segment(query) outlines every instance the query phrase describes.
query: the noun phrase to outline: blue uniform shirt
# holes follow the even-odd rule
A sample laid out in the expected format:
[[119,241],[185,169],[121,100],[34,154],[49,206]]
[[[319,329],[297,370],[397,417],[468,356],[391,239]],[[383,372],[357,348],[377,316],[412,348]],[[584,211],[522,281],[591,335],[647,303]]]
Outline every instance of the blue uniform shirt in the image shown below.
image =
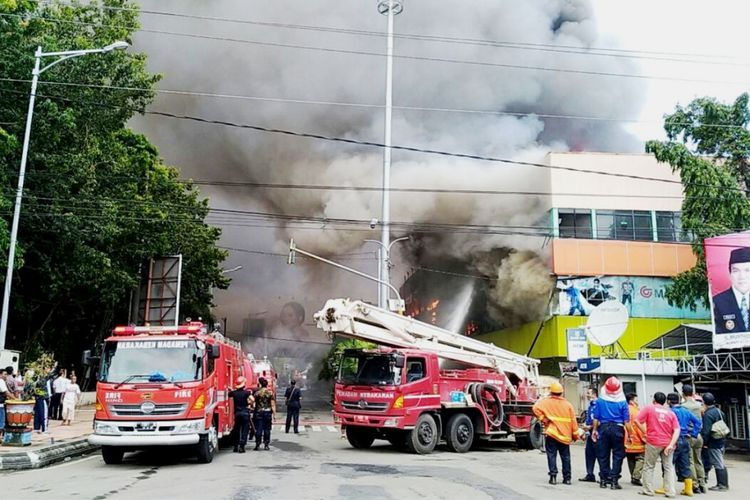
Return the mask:
[[593,425],[593,421],[594,417],[593,415],[597,404],[597,400],[593,400],[589,402],[589,404],[586,415],[585,424],[586,425],[590,427]]
[[599,421],[600,424],[609,423],[626,424],[630,419],[628,406],[625,400],[614,402],[599,398],[593,412],[593,418]]
[[681,431],[679,436],[684,437],[689,435],[694,438],[701,434],[702,420],[697,417],[690,411],[680,405],[672,406],[672,409],[676,416],[679,422]]

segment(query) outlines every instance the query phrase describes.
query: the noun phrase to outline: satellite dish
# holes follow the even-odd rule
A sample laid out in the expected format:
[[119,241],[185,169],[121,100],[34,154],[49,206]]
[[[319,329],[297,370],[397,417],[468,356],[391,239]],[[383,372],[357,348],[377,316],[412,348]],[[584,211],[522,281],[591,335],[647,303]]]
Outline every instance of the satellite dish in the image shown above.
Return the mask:
[[595,345],[603,347],[611,345],[617,342],[619,338],[623,335],[628,325],[629,315],[625,306],[618,301],[614,300],[608,300],[594,308],[589,316],[585,327],[587,332],[588,341]]

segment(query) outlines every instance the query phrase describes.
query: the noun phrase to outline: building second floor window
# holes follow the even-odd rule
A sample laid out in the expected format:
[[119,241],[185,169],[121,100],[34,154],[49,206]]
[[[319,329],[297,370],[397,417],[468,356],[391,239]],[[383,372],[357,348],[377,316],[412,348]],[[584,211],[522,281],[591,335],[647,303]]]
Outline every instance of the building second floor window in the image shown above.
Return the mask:
[[681,221],[681,214],[677,212],[656,211],[656,221],[658,241],[684,242],[692,241],[691,235],[683,231]]
[[563,238],[578,238],[589,239],[593,237],[592,226],[591,210],[587,209],[558,209],[559,235]]
[[617,210],[613,211],[597,210],[596,216],[597,228],[597,239],[606,239],[648,241],[653,241],[653,231],[651,213],[650,211],[629,210]]

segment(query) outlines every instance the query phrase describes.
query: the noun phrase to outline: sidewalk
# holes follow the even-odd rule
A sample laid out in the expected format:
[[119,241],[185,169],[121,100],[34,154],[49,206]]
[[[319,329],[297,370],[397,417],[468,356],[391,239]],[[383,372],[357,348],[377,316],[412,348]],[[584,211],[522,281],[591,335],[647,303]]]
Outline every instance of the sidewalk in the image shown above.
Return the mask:
[[43,467],[67,458],[84,454],[94,451],[99,447],[89,445],[86,439],[91,432],[94,413],[94,406],[86,406],[77,408],[76,415],[76,422],[69,426],[62,426],[60,421],[50,421],[48,432],[44,433],[34,432],[32,436],[32,444],[26,447],[0,446],[0,470],[18,470]]

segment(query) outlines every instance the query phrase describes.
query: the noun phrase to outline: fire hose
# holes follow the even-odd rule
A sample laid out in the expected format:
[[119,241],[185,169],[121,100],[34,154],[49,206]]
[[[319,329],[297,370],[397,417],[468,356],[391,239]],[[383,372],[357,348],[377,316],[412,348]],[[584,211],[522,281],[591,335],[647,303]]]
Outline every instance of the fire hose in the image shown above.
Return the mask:
[[[474,401],[482,407],[489,421],[491,427],[499,428],[504,420],[504,411],[502,403],[500,399],[499,390],[495,385],[483,383],[469,383],[465,391],[470,394]],[[485,393],[489,393],[490,397],[484,397]]]

